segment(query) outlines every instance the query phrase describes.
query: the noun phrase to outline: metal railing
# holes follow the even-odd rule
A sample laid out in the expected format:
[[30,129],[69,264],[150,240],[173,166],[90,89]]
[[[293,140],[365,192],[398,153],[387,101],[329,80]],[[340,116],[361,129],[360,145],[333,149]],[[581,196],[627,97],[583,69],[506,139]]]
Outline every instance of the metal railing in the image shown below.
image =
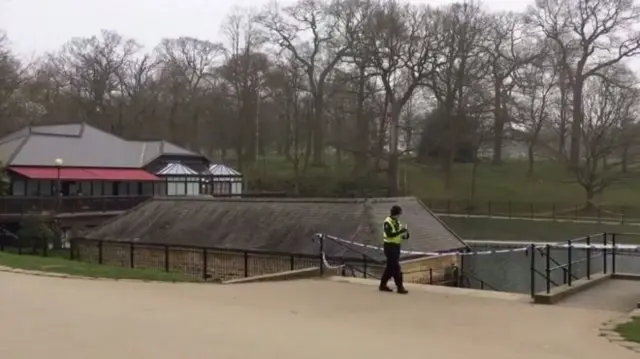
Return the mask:
[[[550,293],[553,288],[563,285],[572,286],[576,281],[584,279],[589,280],[596,273],[611,274],[616,274],[616,260],[619,250],[617,241],[618,233],[600,233],[574,239],[563,242],[541,246],[531,244],[527,252],[530,257],[530,292],[533,297],[537,291],[536,278],[542,278],[545,292]],[[543,269],[538,265],[536,259],[538,255],[544,260]],[[554,256],[562,255],[567,260],[557,260]],[[561,271],[561,275],[554,275]],[[559,254],[553,252],[564,252]],[[597,268],[601,263],[601,268]]]
[[0,198],[0,214],[44,214],[48,213],[52,214],[94,212],[101,212],[120,211],[127,210],[151,198],[151,196],[100,196],[96,197],[84,196],[69,197],[65,196],[59,197],[32,197],[10,196],[4,196]]
[[[344,249],[347,258],[361,258],[357,261],[336,257],[332,260],[323,261],[323,266],[322,271],[333,268],[340,268],[341,275],[345,276],[376,279],[380,279],[384,271],[385,263],[380,250],[378,255],[374,255],[375,249],[349,246],[343,241],[331,236],[321,234],[317,234],[315,237],[319,244],[319,250],[322,255],[329,244],[334,245]],[[406,282],[411,282],[421,284],[459,286],[463,283],[460,279],[461,274],[459,268],[455,266],[449,267],[422,267],[414,270],[402,271]],[[485,284],[483,281],[483,288]]]
[[439,215],[517,219],[532,219],[556,221],[579,221],[601,223],[616,223],[640,222],[640,206],[621,206],[602,204],[588,206],[584,204],[553,202],[492,201],[459,200],[443,199],[424,199],[423,202],[435,213]]

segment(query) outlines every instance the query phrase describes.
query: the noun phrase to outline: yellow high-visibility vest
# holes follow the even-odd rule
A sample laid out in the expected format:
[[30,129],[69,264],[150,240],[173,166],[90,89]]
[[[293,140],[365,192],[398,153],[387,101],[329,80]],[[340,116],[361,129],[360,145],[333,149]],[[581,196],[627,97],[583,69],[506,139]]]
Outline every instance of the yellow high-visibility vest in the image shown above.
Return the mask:
[[[401,244],[403,240],[403,234],[400,234],[396,236],[390,237],[386,236],[388,235],[384,232],[384,225],[383,228],[383,242],[388,243]],[[384,222],[384,223],[388,223],[391,227],[393,232],[398,232],[400,229],[400,224],[398,221],[398,227],[395,226],[394,221],[391,217],[387,217]]]

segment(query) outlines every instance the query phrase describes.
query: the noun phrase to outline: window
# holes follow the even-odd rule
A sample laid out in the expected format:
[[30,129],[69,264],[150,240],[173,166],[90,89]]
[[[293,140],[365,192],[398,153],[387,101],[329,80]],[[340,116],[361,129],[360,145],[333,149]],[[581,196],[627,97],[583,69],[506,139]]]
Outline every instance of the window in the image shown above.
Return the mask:
[[18,196],[24,196],[26,193],[26,185],[25,181],[14,181],[12,187],[12,191],[13,195]]
[[142,185],[142,195],[148,196],[153,195],[153,189],[154,183],[152,182],[143,182]]
[[95,196],[102,196],[103,194],[103,182],[101,181],[94,181],[93,184],[93,191],[92,195]]
[[27,196],[40,196],[39,192],[39,182],[34,180],[28,180],[27,183]]
[[229,182],[214,182],[213,191],[213,195],[226,195],[231,194],[231,183]]

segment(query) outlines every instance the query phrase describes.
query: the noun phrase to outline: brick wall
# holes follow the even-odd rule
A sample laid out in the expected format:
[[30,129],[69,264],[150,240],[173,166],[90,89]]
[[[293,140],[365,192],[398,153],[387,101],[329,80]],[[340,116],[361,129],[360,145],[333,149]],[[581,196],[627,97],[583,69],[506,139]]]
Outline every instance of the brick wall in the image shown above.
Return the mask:
[[179,248],[168,246],[151,246],[137,243],[133,247],[128,243],[88,241],[76,241],[75,250],[76,259],[87,262],[122,267],[131,267],[132,261],[131,255],[133,251],[133,267],[166,270],[185,274],[196,279],[201,279],[205,278],[210,281],[223,281],[240,278],[269,274],[318,266],[319,260],[315,258],[286,255],[272,255],[238,252],[219,251],[190,248]]

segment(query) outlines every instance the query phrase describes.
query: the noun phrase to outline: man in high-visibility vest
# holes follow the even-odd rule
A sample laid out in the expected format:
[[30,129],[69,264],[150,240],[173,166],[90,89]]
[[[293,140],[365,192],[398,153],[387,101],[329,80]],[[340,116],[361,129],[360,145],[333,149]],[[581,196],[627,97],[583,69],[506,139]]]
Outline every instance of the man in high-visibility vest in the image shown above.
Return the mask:
[[385,219],[383,227],[383,245],[386,258],[386,266],[380,282],[379,290],[385,292],[390,292],[392,291],[387,284],[390,278],[393,277],[398,293],[407,295],[408,291],[403,287],[403,278],[401,270],[400,261],[401,245],[402,241],[409,238],[408,230],[399,223],[398,219],[402,212],[401,207],[394,205],[390,211],[390,216]]

